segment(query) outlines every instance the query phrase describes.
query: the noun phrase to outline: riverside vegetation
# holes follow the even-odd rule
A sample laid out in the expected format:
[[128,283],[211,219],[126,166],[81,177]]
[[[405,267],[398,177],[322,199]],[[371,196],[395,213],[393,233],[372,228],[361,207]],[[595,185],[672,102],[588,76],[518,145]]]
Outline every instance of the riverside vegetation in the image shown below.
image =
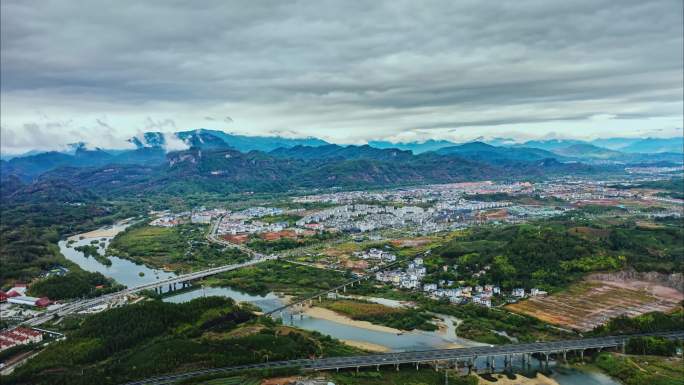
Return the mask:
[[115,237],[111,242],[107,251],[108,255],[116,256],[158,268],[165,267],[185,271],[242,262],[247,260],[248,256],[237,249],[211,243],[204,238],[209,226],[201,225],[186,224],[171,228],[150,226],[143,223],[130,227]]
[[229,366],[260,362],[301,358],[358,354],[362,352],[315,332],[308,332],[284,326],[267,318],[256,318],[249,305],[239,305],[230,299],[218,297],[207,297],[180,304],[169,303],[153,300],[110,310],[65,325],[67,339],[50,345],[34,359],[3,380],[3,384],[115,384],[159,374],[208,367]]

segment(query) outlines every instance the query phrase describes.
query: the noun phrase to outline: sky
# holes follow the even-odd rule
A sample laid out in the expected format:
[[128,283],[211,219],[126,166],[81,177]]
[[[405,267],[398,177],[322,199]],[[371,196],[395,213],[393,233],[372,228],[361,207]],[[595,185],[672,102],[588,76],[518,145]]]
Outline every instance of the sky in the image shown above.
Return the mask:
[[683,134],[683,13],[681,0],[518,0],[509,2],[472,0],[424,1],[192,1],[61,1],[5,0],[1,2],[0,108],[1,148],[4,153],[18,153],[34,149],[55,149],[78,140],[106,148],[124,148],[126,138],[148,131],[169,132],[205,128],[250,135],[315,136],[332,142],[357,144],[372,140],[407,141],[433,139],[462,141],[480,137],[506,137],[521,140],[542,138],[669,137]]

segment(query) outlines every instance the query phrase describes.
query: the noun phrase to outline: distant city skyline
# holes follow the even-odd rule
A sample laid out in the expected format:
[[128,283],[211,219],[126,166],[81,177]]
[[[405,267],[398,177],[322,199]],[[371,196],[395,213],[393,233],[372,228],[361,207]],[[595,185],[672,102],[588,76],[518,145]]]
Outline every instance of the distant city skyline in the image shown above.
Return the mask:
[[102,4],[52,1],[40,2],[7,0],[1,3],[1,25],[0,148],[3,154],[15,154],[33,150],[59,150],[69,143],[83,141],[96,148],[128,148],[127,138],[149,131],[173,132],[204,128],[255,136],[316,137],[338,144],[361,144],[371,140],[403,142],[445,139],[458,143],[482,137],[514,138],[519,141],[548,138],[671,137],[683,135],[683,25],[681,0],[552,2],[528,0],[505,4],[470,1],[435,1],[428,5],[405,1],[356,3],[336,2],[303,3],[214,1],[183,5],[164,2]]

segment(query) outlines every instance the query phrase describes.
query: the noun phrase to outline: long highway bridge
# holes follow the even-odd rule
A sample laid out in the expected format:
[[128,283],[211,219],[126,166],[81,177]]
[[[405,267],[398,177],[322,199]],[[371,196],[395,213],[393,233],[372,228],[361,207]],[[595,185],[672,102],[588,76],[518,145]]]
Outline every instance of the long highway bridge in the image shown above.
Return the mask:
[[178,284],[182,285],[190,281],[197,280],[202,278],[220,273],[242,268],[263,262],[278,259],[277,255],[267,256],[260,254],[254,253],[252,259],[246,262],[218,267],[176,276],[164,280],[160,280],[126,289],[113,293],[104,295],[94,298],[71,302],[57,309],[43,313],[39,316],[26,320],[23,324],[29,326],[35,326],[46,322],[57,316],[61,317],[67,315],[89,308],[116,300],[128,295],[147,290],[157,290],[161,291],[163,287],[168,286],[169,290],[175,289]]
[[522,362],[531,363],[530,355],[535,354],[544,358],[547,364],[550,355],[565,356],[568,352],[572,352],[583,355],[586,350],[599,350],[613,348],[623,348],[630,338],[644,336],[658,336],[673,340],[684,340],[684,331],[671,332],[613,336],[546,342],[463,348],[390,353],[316,359],[303,359],[262,363],[228,367],[207,369],[156,377],[127,383],[126,385],[163,385],[200,376],[251,370],[294,368],[311,371],[349,369],[359,369],[365,367],[370,367],[378,369],[382,366],[395,366],[398,371],[399,365],[406,364],[415,365],[416,369],[422,364],[434,364],[436,368],[439,363],[454,364],[462,363],[471,368],[476,358],[486,358],[489,368],[493,370],[494,357],[504,357],[507,365],[511,365],[515,357],[519,357]]

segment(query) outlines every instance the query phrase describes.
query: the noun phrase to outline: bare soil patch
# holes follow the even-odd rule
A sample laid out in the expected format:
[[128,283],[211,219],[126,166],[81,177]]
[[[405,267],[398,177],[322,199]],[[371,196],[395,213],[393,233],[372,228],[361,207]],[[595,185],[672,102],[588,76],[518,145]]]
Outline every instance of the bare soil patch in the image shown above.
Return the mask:
[[609,319],[621,315],[632,317],[654,311],[666,312],[675,308],[684,298],[684,294],[675,289],[651,282],[635,280],[615,281],[602,281],[589,279],[573,286],[564,292],[555,294],[545,297],[534,297],[505,307],[510,311],[530,315],[550,323],[577,330],[588,331],[604,323]]

